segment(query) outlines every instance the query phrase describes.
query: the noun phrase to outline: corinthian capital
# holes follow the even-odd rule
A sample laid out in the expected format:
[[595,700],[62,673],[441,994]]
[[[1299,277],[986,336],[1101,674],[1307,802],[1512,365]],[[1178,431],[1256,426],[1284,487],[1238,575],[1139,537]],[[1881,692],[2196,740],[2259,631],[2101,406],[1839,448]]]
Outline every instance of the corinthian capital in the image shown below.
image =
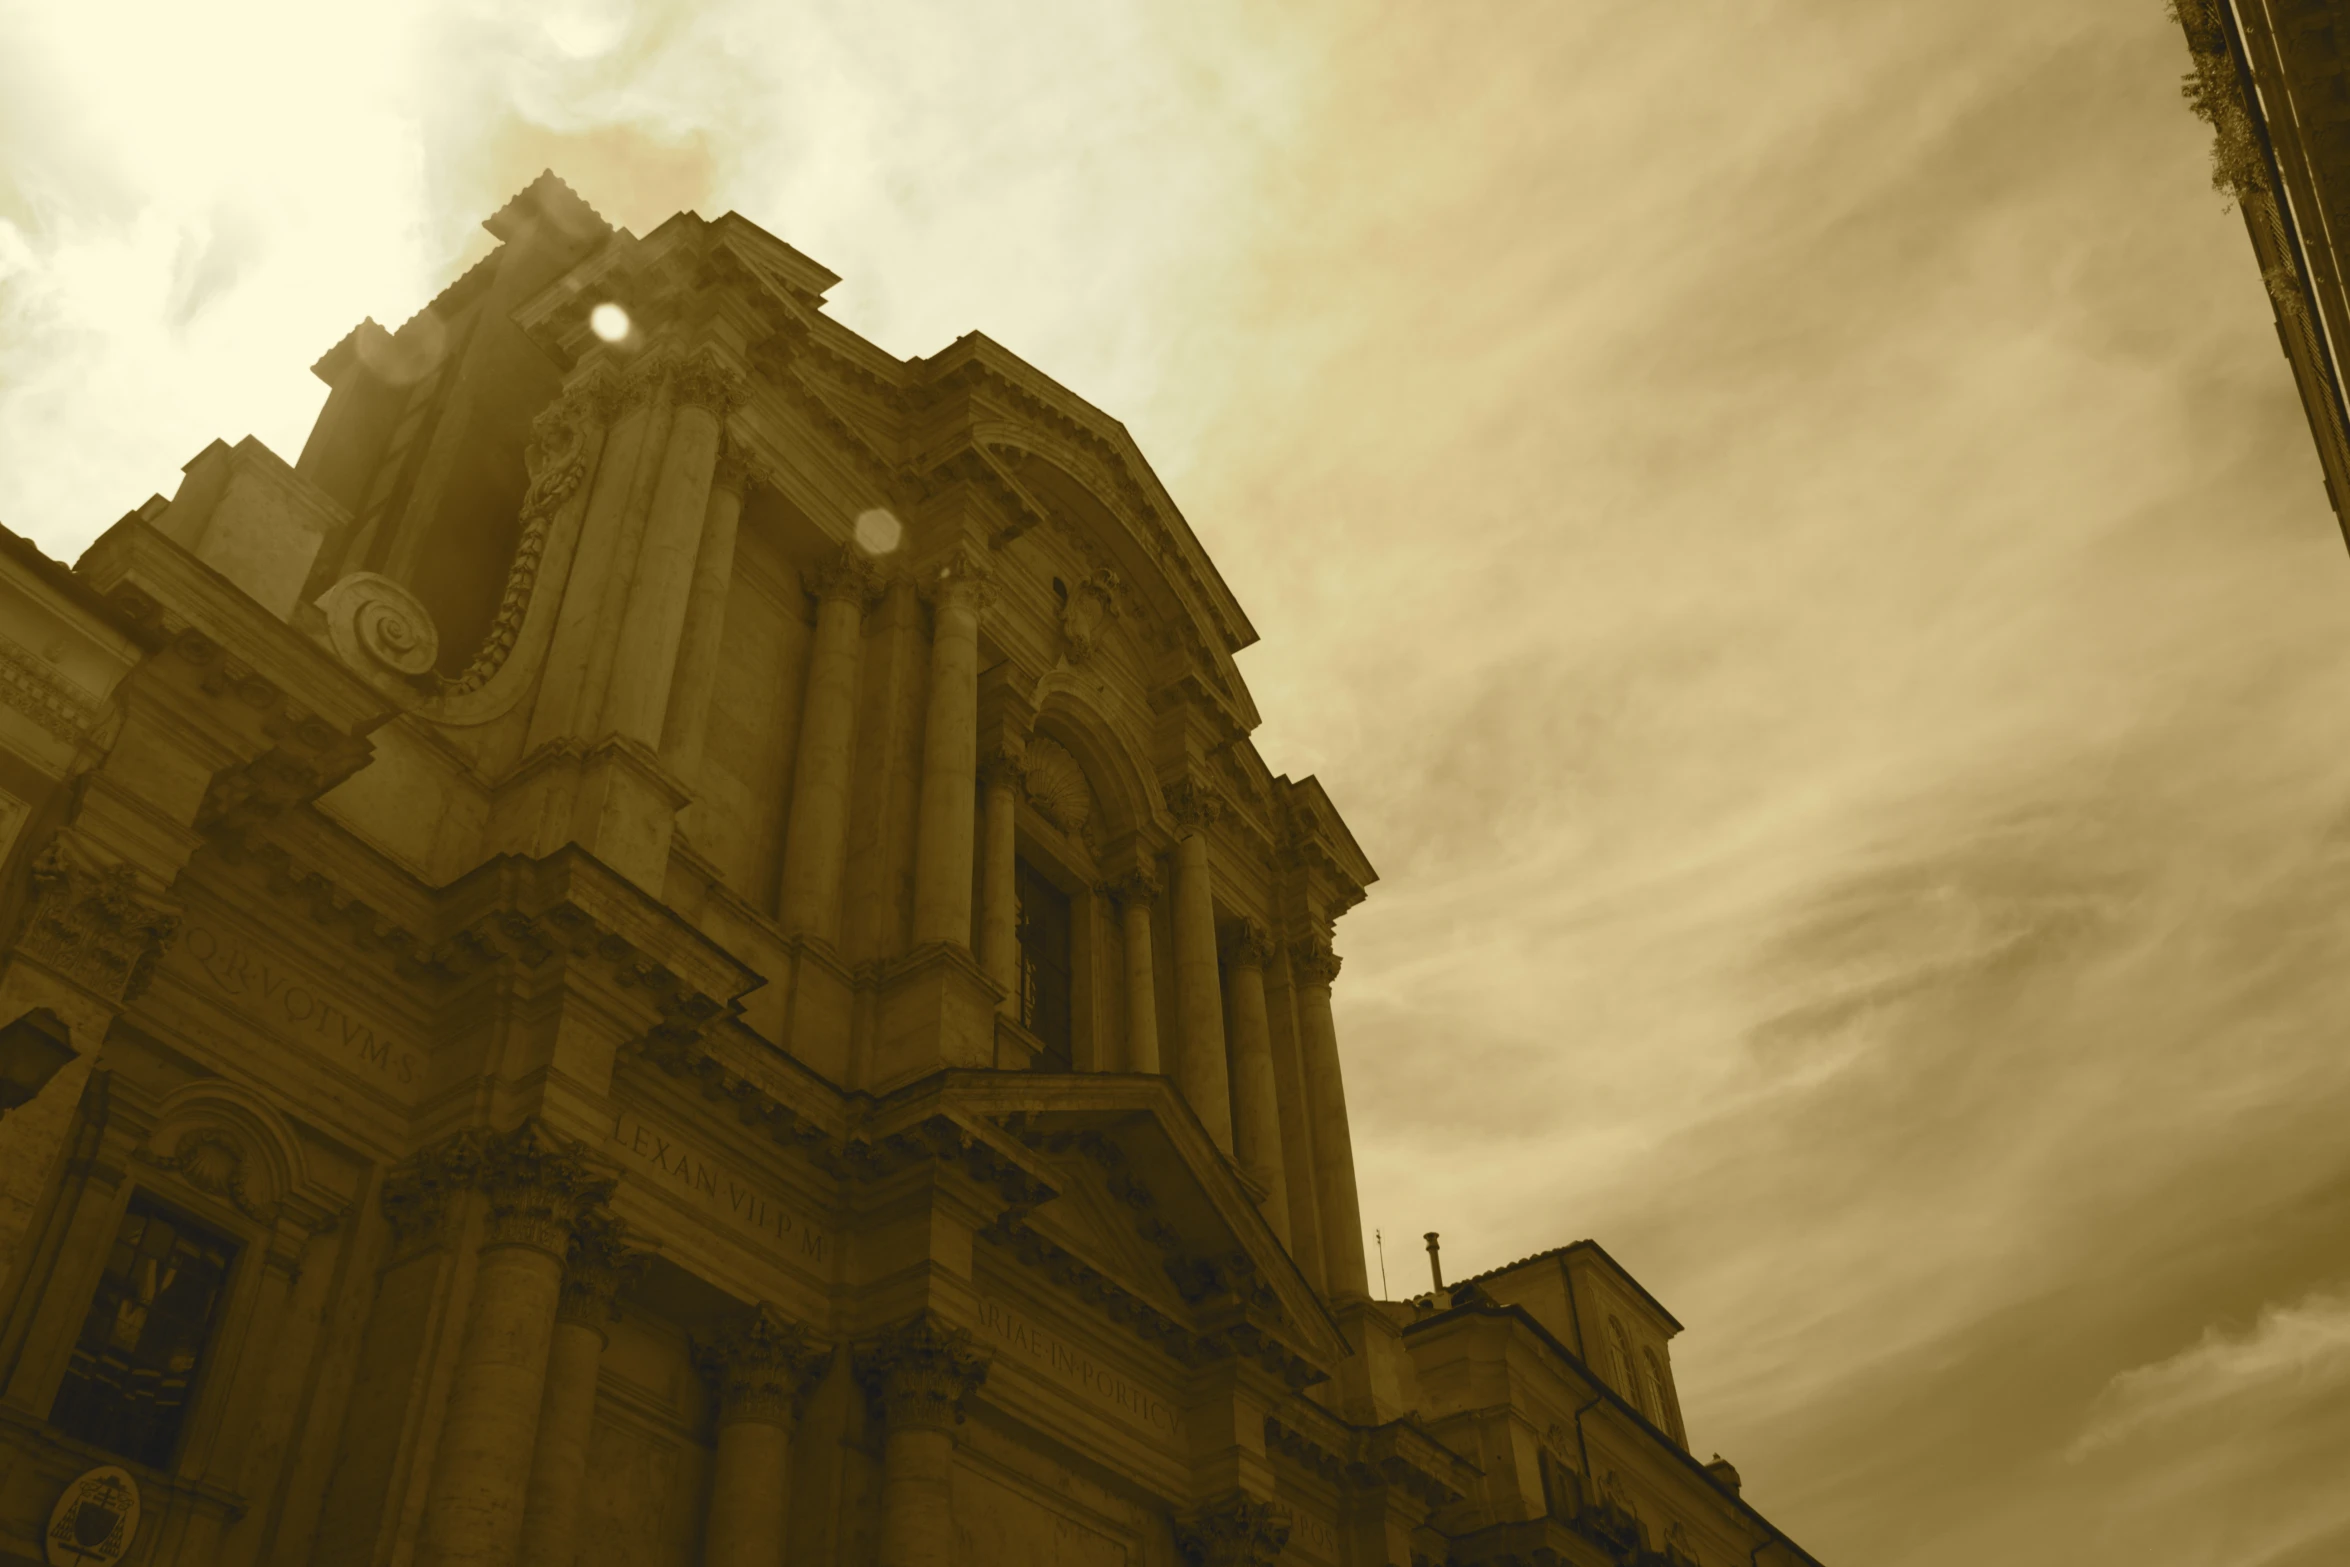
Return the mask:
[[1153,904],[1161,892],[1163,884],[1156,862],[1147,860],[1107,883],[1104,890],[1123,906],[1139,905],[1146,908]]
[[1339,972],[1342,960],[1332,949],[1326,938],[1316,935],[1289,944],[1288,953],[1291,970],[1299,984],[1309,987],[1327,987],[1333,983]]
[[1234,967],[1253,967],[1261,970],[1278,949],[1265,925],[1253,919],[1243,917],[1227,921],[1220,932],[1221,946],[1226,961]]
[[591,1212],[583,1215],[574,1227],[566,1263],[557,1315],[559,1319],[601,1330],[612,1314],[612,1300],[648,1265],[649,1255],[624,1245],[625,1226],[607,1213]]
[[722,1424],[745,1420],[788,1427],[795,1420],[803,1396],[832,1361],[831,1346],[812,1343],[805,1327],[782,1316],[774,1307],[763,1302],[716,1333],[694,1342],[694,1362],[719,1395]]
[[31,865],[32,908],[20,945],[20,952],[111,1003],[134,999],[178,930],[178,915],[144,890],[132,865],[101,861],[63,833],[38,854]]
[[992,562],[977,550],[965,544],[957,548],[938,566],[923,590],[942,609],[952,606],[966,607],[975,612],[985,608],[991,599]]
[[1177,1547],[1188,1567],[1271,1567],[1284,1549],[1291,1531],[1291,1514],[1277,1504],[1234,1494],[1177,1519],[1175,1529]]
[[1163,792],[1167,807],[1179,827],[1189,831],[1204,829],[1221,817],[1224,807],[1222,796],[1208,783],[1187,775],[1168,785]]
[[976,1348],[968,1331],[944,1325],[926,1312],[890,1327],[856,1353],[857,1377],[881,1405],[886,1423],[893,1429],[948,1427],[961,1421],[971,1398],[985,1381],[990,1359]]
[[869,603],[879,591],[879,576],[868,556],[852,544],[843,546],[837,554],[808,573],[806,583],[821,602],[852,601],[862,605]]
[[671,395],[675,406],[702,409],[722,421],[730,408],[743,401],[744,383],[742,378],[709,351],[705,350],[681,362],[673,371],[670,378]]
[[484,1143],[475,1182],[488,1198],[489,1220],[485,1244],[530,1246],[566,1258],[576,1229],[584,1214],[607,1199],[616,1183],[601,1176],[587,1163],[585,1145],[559,1137],[535,1119]]

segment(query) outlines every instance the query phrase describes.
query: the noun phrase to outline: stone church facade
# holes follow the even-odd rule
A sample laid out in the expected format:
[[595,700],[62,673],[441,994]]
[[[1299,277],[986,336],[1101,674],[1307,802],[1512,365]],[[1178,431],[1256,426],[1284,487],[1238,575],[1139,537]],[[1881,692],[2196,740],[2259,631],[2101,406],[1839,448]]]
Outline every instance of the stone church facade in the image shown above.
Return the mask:
[[638,239],[544,175],[487,222],[498,247],[398,332],[364,322],[317,364],[331,391],[300,458],[217,442],[68,568],[0,535],[0,1069],[71,1053],[0,1125],[0,1561],[462,1565],[1110,1564],[1789,1564],[1811,1561],[1684,1444],[1664,1308],[1589,1241],[1403,1302],[1368,1288],[1333,1004],[1333,926],[1375,877],[1323,787],[1267,768],[1235,657],[1254,630],[1123,428],[981,336],[901,363],[826,317],[827,270],[740,217],[678,216]]

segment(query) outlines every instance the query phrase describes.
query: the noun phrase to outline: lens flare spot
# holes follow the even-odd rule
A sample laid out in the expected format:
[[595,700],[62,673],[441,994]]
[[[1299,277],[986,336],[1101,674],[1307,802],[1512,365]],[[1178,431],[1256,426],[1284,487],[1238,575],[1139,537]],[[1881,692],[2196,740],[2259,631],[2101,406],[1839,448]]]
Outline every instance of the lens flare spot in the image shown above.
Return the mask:
[[596,305],[590,313],[589,326],[596,336],[606,342],[619,342],[627,336],[632,325],[625,309],[616,302],[606,301]]
[[854,536],[856,544],[868,554],[879,555],[893,552],[900,545],[903,535],[902,523],[885,508],[872,508],[862,512],[854,521]]

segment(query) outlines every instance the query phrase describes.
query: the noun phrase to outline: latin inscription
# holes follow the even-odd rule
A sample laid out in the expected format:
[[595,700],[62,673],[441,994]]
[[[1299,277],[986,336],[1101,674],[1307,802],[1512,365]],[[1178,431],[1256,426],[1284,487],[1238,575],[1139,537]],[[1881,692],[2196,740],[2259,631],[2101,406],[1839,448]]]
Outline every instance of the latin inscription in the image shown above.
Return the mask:
[[1293,1543],[1299,1548],[1313,1553],[1327,1560],[1335,1561],[1338,1556],[1339,1543],[1336,1532],[1328,1523],[1302,1506],[1292,1504]]
[[422,1073],[416,1056],[299,977],[282,961],[261,957],[237,939],[191,923],[178,947],[212,986],[269,1025],[286,1027],[298,1038],[320,1044],[393,1084],[411,1085]]
[[1089,1355],[995,1301],[983,1299],[980,1303],[980,1325],[989,1336],[1027,1362],[1098,1403],[1106,1405],[1145,1430],[1178,1438],[1184,1433],[1180,1412],[1154,1393],[1093,1360]]
[[673,1132],[648,1124],[630,1112],[621,1113],[613,1135],[616,1149],[667,1189],[681,1193],[706,1210],[779,1244],[788,1255],[819,1264],[827,1259],[831,1238],[745,1176],[688,1145]]

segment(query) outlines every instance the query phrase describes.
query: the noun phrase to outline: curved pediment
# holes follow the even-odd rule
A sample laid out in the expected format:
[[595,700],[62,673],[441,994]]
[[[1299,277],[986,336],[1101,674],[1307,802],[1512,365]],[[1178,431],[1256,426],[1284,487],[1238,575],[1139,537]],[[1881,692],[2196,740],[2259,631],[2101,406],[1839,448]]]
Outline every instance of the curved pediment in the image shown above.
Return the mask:
[[1112,572],[1125,603],[1155,634],[1157,688],[1193,679],[1226,712],[1241,735],[1259,722],[1233,656],[1256,640],[1256,632],[1197,539],[1123,427],[978,333],[970,334],[922,366],[929,414],[920,439],[926,473],[970,482],[988,496],[1000,515],[997,549],[1038,527],[1063,535],[1092,566]]

